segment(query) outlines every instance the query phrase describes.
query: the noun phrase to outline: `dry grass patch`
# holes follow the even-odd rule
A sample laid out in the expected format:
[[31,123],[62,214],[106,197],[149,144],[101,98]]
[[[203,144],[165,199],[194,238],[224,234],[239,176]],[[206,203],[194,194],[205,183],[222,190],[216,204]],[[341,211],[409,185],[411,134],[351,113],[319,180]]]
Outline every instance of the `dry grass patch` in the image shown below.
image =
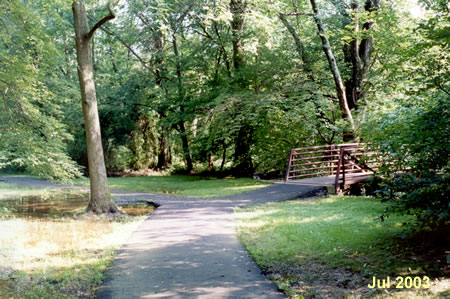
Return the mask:
[[76,219],[0,219],[0,288],[0,297],[33,298],[72,297],[89,297],[94,296],[96,287],[102,282],[104,273],[114,256],[115,252],[130,236],[133,231],[137,229],[144,217],[113,219],[107,219],[100,217],[87,216]]

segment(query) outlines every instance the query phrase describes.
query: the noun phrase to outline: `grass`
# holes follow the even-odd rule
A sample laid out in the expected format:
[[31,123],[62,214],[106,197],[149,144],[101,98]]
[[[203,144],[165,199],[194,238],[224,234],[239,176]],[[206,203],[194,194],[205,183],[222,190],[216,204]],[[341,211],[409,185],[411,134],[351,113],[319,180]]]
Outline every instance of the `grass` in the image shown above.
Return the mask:
[[[146,217],[133,217],[109,218],[93,216],[37,218],[28,216],[24,218],[2,215],[0,210],[0,298],[87,298],[94,297],[97,288],[105,277],[105,272],[111,264],[117,250]],[[55,190],[31,188],[20,185],[7,184],[0,182],[0,195],[4,197],[0,199],[33,196],[55,200],[64,200],[71,197],[72,192],[79,195],[80,190]]]
[[[108,178],[108,184],[111,189],[118,189],[136,191],[140,191],[152,193],[165,194],[187,197],[204,198],[208,197],[227,196],[257,189],[269,185],[266,183],[247,178],[231,179],[206,178],[202,177],[181,175],[174,175],[172,176],[153,176],[131,177],[112,177]],[[75,179],[72,183],[86,185],[89,183],[88,179]]]
[[0,169],[0,178],[1,176],[10,177],[23,177],[39,179],[41,178],[39,176],[26,173],[9,172],[1,171]]
[[[413,276],[426,275],[436,278],[436,272],[430,264],[406,256],[398,242],[405,229],[401,224],[407,220],[408,216],[394,216],[387,218],[383,224],[378,219],[386,205],[369,198],[357,197],[342,197],[334,196],[329,198],[273,203],[236,210],[239,237],[255,260],[261,267],[278,285],[284,291],[293,298],[312,297],[383,296],[384,292],[371,290],[366,286],[372,281],[372,277],[384,278],[388,276]],[[422,297],[444,292],[449,285],[450,280],[441,277],[441,280],[434,281],[430,290],[406,291],[391,296],[409,297],[416,296]]]
[[44,195],[50,192],[49,189],[37,188],[30,187],[19,185],[2,182],[0,180],[0,199],[16,197],[25,196],[37,196]]
[[0,249],[0,297],[29,298],[63,298],[93,297],[97,287],[104,278],[104,272],[109,266],[115,256],[115,252],[127,239],[140,223],[143,217],[114,220],[97,217],[84,217],[77,219],[0,219]]

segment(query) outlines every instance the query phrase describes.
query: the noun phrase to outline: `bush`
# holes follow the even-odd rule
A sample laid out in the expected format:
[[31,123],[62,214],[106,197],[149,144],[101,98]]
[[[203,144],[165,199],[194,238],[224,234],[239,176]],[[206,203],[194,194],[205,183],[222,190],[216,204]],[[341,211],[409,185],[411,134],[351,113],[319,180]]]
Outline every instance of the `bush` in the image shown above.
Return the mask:
[[365,133],[372,145],[380,154],[379,158],[382,162],[380,173],[382,182],[377,193],[378,197],[385,201],[393,202],[381,217],[383,218],[391,213],[403,213],[415,215],[421,225],[434,227],[449,221],[450,217],[450,202],[449,198],[450,184],[449,161],[450,143],[449,124],[450,120],[449,113],[450,104],[445,95],[435,95],[434,99],[429,101],[419,100],[413,105],[409,104],[402,104],[394,111],[385,113],[380,117],[373,119],[367,124]]

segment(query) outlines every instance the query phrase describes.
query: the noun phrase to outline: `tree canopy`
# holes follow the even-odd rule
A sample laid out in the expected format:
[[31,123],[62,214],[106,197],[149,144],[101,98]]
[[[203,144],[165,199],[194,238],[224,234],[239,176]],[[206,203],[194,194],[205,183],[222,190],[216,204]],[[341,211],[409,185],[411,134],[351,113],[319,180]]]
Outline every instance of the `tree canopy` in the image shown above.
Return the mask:
[[[434,171],[448,174],[448,115],[436,111],[448,111],[449,87],[449,7],[447,1],[434,0],[420,1],[346,0],[262,0],[123,0],[113,2],[116,18],[101,25],[89,42],[95,76],[103,147],[108,172],[151,168],[192,171],[220,171],[248,177],[256,173],[280,173],[284,170],[289,150],[294,147],[338,143],[352,140],[370,142],[389,151],[427,164],[435,148],[442,160]],[[26,168],[37,174],[56,179],[64,179],[87,171],[88,162],[79,94],[71,1],[47,1],[5,0],[0,5],[0,120],[0,167]],[[108,13],[107,1],[86,1],[89,28]],[[418,144],[413,152],[404,152],[401,144]]]

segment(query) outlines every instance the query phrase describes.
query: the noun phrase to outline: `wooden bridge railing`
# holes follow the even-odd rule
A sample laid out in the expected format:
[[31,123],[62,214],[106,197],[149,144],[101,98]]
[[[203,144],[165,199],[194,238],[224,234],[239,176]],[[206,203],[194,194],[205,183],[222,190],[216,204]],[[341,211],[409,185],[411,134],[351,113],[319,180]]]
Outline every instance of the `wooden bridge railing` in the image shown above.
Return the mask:
[[290,155],[285,180],[286,182],[295,180],[320,176],[335,176],[334,184],[337,192],[340,192],[343,186],[366,180],[374,173],[376,167],[369,158],[374,154],[365,151],[365,144],[356,143],[350,144],[337,144],[320,146],[316,146],[292,149]]

